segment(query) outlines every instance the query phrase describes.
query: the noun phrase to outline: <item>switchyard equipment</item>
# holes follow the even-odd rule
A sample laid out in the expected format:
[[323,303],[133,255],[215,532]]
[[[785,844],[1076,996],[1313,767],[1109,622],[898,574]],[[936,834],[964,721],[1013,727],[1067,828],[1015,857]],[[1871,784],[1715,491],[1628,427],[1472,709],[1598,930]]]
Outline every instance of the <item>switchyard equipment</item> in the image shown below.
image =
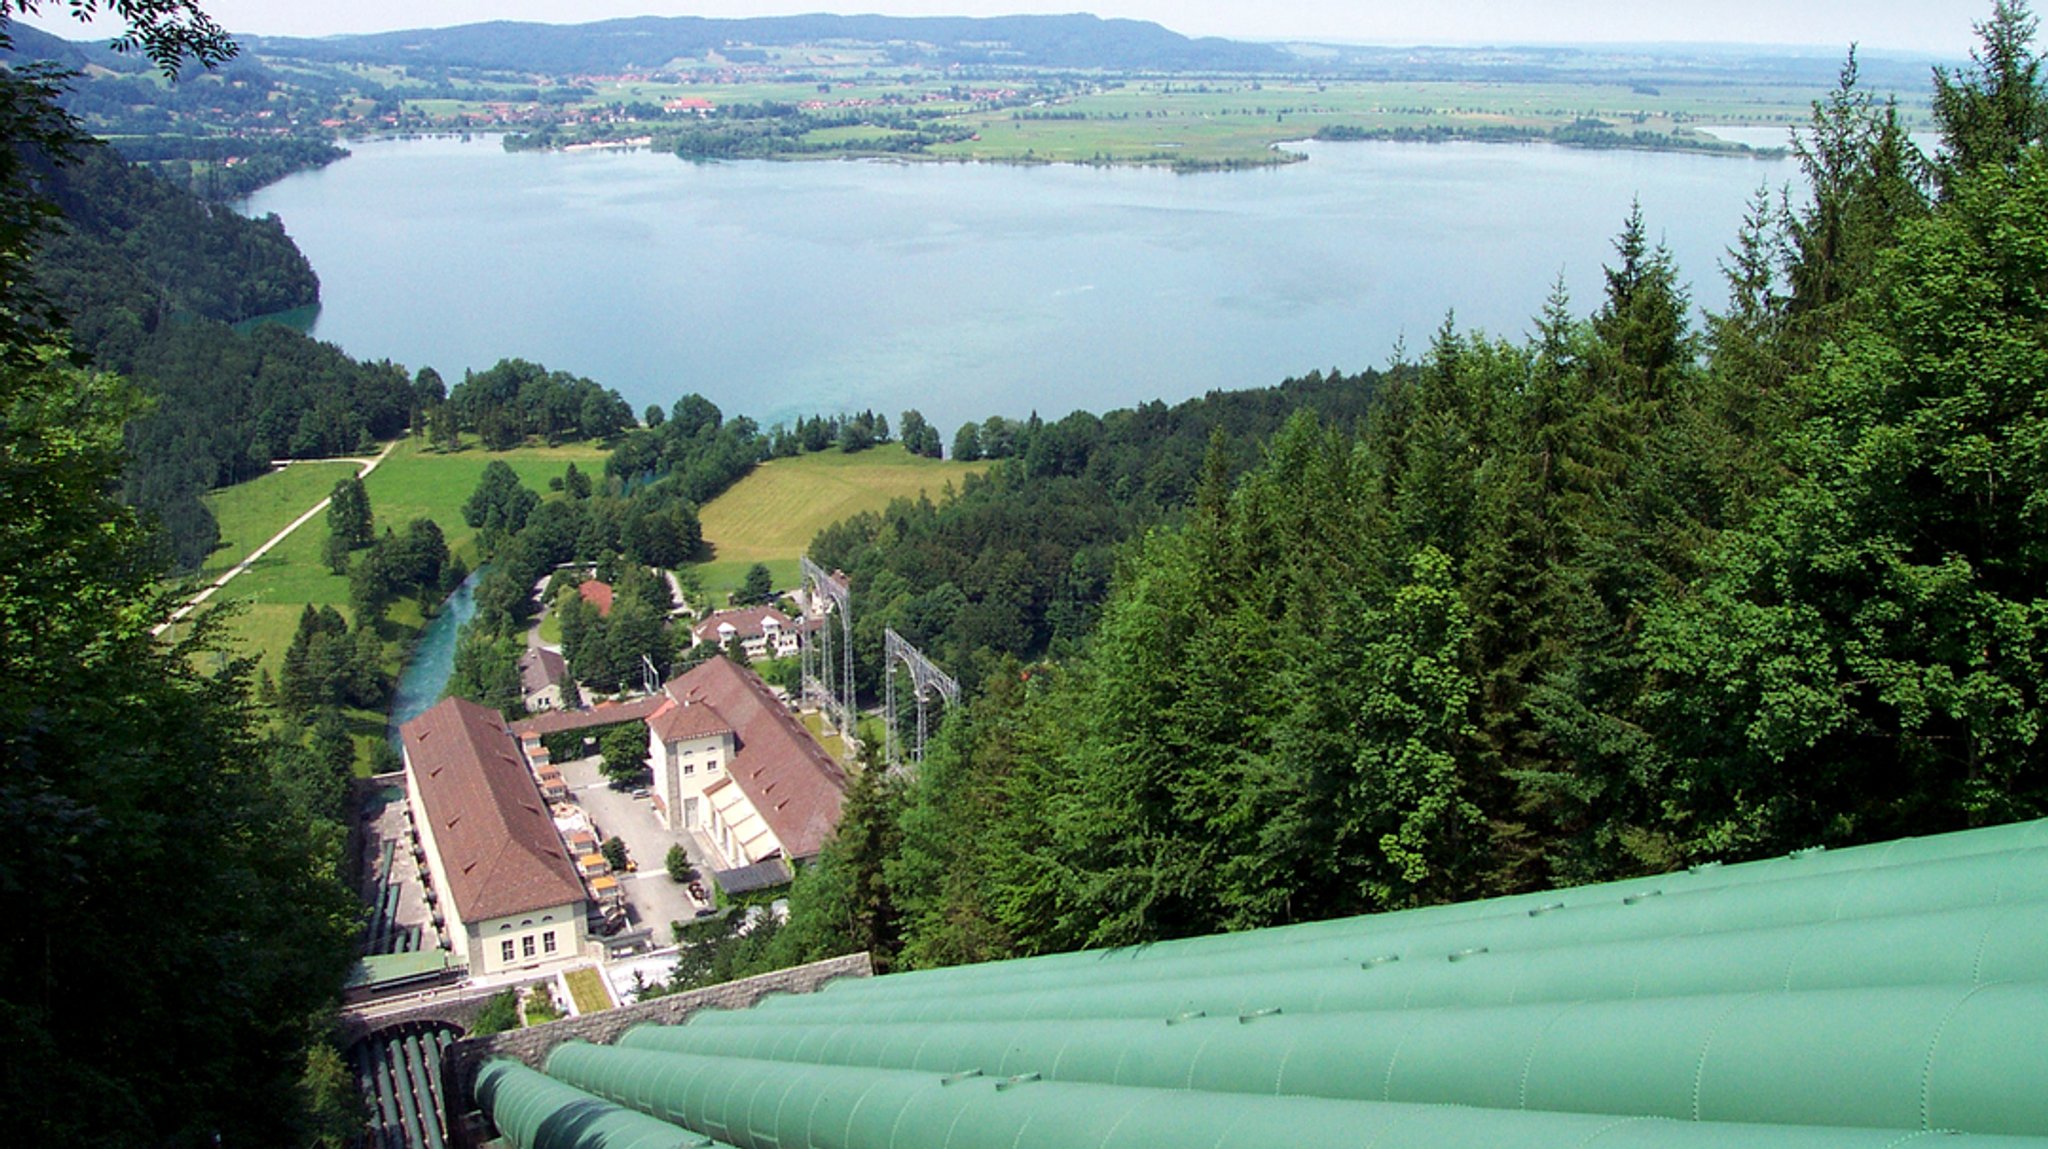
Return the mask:
[[[817,566],[808,556],[801,557],[800,566],[806,600],[806,615],[800,648],[802,685],[805,702],[814,704],[834,721],[849,753],[855,742],[855,710],[857,690],[854,667],[850,588],[847,581]],[[840,634],[835,639],[831,621],[825,614],[837,615]],[[830,601],[830,610],[821,615],[820,598]]]
[[920,764],[923,760],[928,734],[928,703],[934,693],[951,705],[958,705],[960,690],[958,683],[891,628],[885,628],[885,669],[886,761],[894,768],[902,764],[898,730],[899,721],[895,674],[897,662],[903,663],[911,677],[911,692],[916,710],[916,730],[911,760]]

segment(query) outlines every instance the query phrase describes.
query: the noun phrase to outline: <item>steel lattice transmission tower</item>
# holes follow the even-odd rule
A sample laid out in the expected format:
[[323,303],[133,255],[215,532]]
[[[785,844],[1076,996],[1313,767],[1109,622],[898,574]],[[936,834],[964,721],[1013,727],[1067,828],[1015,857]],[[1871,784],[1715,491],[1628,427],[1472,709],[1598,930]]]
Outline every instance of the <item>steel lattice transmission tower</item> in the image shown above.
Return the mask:
[[902,661],[909,669],[916,710],[916,739],[912,752],[913,761],[922,762],[927,738],[927,704],[934,691],[946,699],[949,705],[957,705],[960,693],[958,683],[923,655],[918,649],[891,629],[885,628],[886,734],[886,759],[892,768],[901,764],[898,742],[898,716],[895,679],[896,662]]
[[[804,556],[800,561],[808,617],[802,632],[801,654],[803,701],[815,705],[834,720],[849,756],[855,743],[855,683],[849,582],[828,572]],[[840,622],[838,636],[819,606],[820,596],[829,601]]]

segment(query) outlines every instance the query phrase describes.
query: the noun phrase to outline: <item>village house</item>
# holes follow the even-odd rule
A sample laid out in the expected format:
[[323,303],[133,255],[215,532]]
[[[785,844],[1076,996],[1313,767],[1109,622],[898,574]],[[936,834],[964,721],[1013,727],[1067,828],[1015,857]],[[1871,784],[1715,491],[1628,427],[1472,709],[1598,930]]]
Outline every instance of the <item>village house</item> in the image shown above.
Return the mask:
[[837,824],[847,780],[845,774],[757,675],[721,656],[714,656],[663,686],[661,706],[647,718],[657,814],[672,832],[699,832],[712,846],[728,870],[776,859],[788,862],[814,857]]
[[572,704],[565,702],[564,686],[568,678],[565,660],[560,653],[543,647],[529,645],[518,661],[523,702],[530,711],[558,709]]
[[725,651],[736,640],[749,660],[795,657],[799,653],[803,626],[774,607],[759,606],[711,613],[692,628],[693,646],[710,643]]
[[578,958],[587,938],[585,887],[515,738],[497,711],[452,697],[401,727],[408,810],[443,912],[456,963],[466,964],[471,977],[527,968]]
[[580,583],[577,589],[580,597],[597,608],[600,617],[608,617],[614,605],[615,597],[614,587],[607,583],[593,578]]

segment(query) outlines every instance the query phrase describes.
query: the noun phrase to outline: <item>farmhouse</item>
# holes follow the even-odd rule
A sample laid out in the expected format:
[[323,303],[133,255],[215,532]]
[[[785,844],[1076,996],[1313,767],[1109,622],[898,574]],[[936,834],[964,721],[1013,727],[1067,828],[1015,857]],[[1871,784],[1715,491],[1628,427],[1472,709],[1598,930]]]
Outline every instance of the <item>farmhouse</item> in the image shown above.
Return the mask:
[[664,685],[661,706],[647,719],[657,812],[671,831],[702,833],[730,870],[771,859],[798,860],[816,855],[838,821],[847,777],[757,675],[718,655]]
[[693,646],[711,643],[725,650],[736,639],[750,660],[795,657],[799,652],[803,626],[774,607],[759,606],[748,608],[714,612],[693,626]]
[[514,737],[495,710],[452,697],[403,726],[401,736],[409,811],[445,920],[455,959],[476,976],[577,958],[587,937],[585,888]]

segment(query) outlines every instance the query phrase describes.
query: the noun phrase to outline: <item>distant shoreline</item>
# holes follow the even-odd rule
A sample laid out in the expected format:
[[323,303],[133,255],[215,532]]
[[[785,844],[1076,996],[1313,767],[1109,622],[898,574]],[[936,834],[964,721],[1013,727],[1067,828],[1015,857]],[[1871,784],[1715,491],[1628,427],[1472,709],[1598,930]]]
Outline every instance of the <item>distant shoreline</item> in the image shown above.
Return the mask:
[[345,138],[347,143],[498,137],[504,150],[566,154],[644,150],[693,162],[759,162],[892,161],[907,164],[983,164],[1017,166],[1061,166],[1168,170],[1185,174],[1273,169],[1311,160],[1306,144],[1383,143],[1432,145],[1448,143],[1511,145],[1544,144],[1575,150],[1616,150],[1772,161],[1786,158],[1790,148],[1758,146],[1715,135],[1713,126],[1694,129],[1695,137],[1674,137],[1657,133],[1613,134],[1613,138],[1577,139],[1542,130],[1488,132],[1449,127],[1434,131],[1403,128],[1331,130],[1269,142],[1266,157],[1202,159],[1177,156],[1166,150],[1140,157],[1071,159],[1027,154],[967,155],[851,148],[723,157],[679,156],[647,133],[625,138],[578,139],[560,143],[508,145],[504,141],[523,135],[508,129],[486,129],[363,133]]

